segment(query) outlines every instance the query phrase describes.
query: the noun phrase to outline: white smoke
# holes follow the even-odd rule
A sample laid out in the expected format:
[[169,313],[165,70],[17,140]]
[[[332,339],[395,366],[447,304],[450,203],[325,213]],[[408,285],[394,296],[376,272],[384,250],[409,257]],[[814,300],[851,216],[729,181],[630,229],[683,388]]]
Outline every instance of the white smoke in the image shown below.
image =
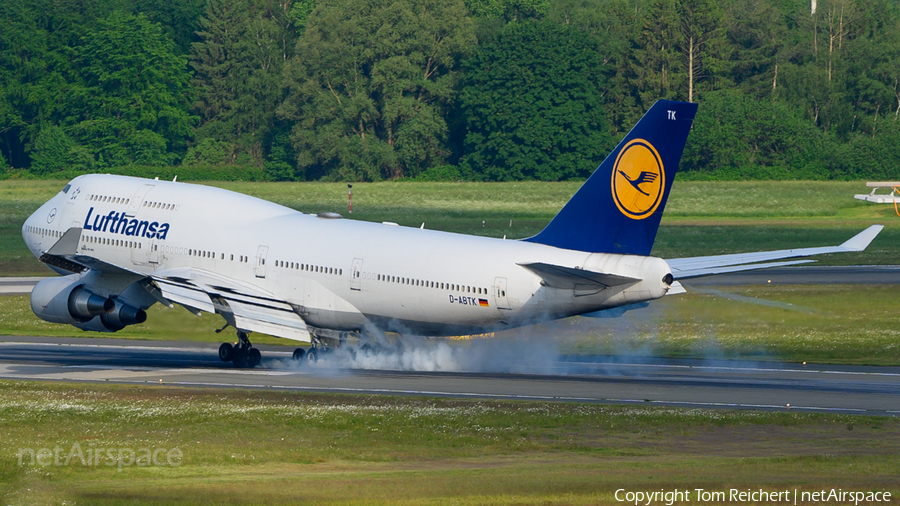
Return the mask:
[[394,348],[372,351],[351,347],[339,348],[329,353],[321,355],[318,366],[355,369],[440,372],[522,373],[527,374],[555,374],[559,354],[556,341],[543,339],[539,340],[520,336],[486,338],[463,341],[414,337],[406,336],[396,341]]

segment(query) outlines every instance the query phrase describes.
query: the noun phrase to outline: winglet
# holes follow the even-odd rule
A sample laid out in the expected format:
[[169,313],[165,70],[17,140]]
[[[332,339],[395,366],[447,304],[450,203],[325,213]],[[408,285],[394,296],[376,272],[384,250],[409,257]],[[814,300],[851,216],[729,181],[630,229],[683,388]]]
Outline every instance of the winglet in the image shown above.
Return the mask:
[[847,251],[861,251],[865,250],[878,234],[883,230],[884,226],[882,225],[873,225],[844,242],[839,246]]

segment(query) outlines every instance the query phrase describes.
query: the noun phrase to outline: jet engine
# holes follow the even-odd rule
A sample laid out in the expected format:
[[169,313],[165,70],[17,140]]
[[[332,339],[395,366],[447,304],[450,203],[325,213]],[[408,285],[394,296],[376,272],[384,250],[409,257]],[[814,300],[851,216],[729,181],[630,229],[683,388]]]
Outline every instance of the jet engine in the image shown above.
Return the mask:
[[104,297],[93,293],[80,281],[74,277],[67,276],[58,278],[50,278],[43,280],[36,285],[32,292],[30,301],[33,312],[41,319],[54,323],[71,324],[84,330],[103,332],[115,332],[129,325],[146,322],[147,316],[144,310],[130,305],[117,298]]
[[118,299],[113,299],[115,306],[113,310],[108,313],[100,315],[100,321],[105,329],[85,328],[85,330],[110,331],[115,332],[122,329],[126,326],[136,324],[144,323],[148,317],[144,310],[124,303]]
[[73,324],[87,322],[97,316],[106,314],[115,309],[115,303],[112,299],[94,294],[84,284],[70,276],[55,278],[50,278],[40,281],[32,290],[30,301],[32,309],[36,316],[46,321],[54,323]]

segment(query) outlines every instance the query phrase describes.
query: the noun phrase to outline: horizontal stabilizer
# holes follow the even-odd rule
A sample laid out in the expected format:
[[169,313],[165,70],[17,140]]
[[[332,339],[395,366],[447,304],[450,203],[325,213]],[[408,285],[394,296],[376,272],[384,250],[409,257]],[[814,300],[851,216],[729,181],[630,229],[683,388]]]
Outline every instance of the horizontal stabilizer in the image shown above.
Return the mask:
[[670,286],[669,290],[666,293],[666,295],[677,295],[687,293],[687,291],[681,283],[675,280]]
[[530,270],[542,278],[547,286],[564,289],[573,289],[587,285],[594,285],[600,288],[631,284],[641,281],[641,279],[624,276],[590,271],[582,269],[538,262],[533,263],[517,264]]

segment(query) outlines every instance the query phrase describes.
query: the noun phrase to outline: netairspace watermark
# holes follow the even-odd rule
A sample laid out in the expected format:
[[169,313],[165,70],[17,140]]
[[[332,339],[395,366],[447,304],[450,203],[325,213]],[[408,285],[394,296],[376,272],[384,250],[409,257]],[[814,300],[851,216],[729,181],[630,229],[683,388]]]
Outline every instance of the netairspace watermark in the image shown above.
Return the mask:
[[825,490],[809,490],[787,489],[771,491],[760,489],[729,489],[725,491],[717,491],[701,489],[683,490],[631,491],[624,489],[615,490],[615,499],[619,502],[641,506],[661,505],[672,506],[677,503],[727,503],[742,503],[803,504],[818,503],[829,504],[890,503],[892,496],[891,492],[881,491],[849,491],[834,488]]
[[179,448],[151,448],[97,448],[89,447],[85,451],[77,441],[68,450],[58,445],[53,448],[40,448],[36,450],[32,448],[19,448],[17,452],[18,466],[42,466],[40,467],[79,465],[86,467],[97,467],[101,466],[116,467],[120,473],[124,467],[136,466],[140,467],[157,466],[163,466],[176,467],[180,466],[183,455]]

